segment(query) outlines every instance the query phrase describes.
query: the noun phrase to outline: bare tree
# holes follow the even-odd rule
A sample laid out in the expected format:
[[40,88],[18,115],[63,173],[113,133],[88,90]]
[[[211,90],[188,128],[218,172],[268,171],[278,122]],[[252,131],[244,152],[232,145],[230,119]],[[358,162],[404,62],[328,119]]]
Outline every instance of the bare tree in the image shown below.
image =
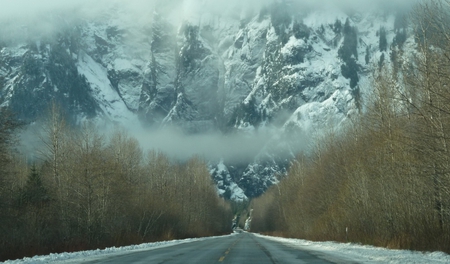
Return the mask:
[[[48,111],[48,115],[44,118],[41,131],[38,136],[43,145],[38,151],[41,160],[47,162],[49,170],[48,174],[51,184],[51,190],[55,192],[58,203],[57,213],[61,220],[65,234],[62,236],[68,236],[69,232],[68,228],[69,224],[69,214],[68,210],[69,196],[68,191],[69,186],[70,168],[68,168],[69,155],[71,150],[68,146],[71,137],[70,132],[70,128],[67,123],[61,108],[53,101]],[[46,170],[44,170],[44,179],[47,175]]]

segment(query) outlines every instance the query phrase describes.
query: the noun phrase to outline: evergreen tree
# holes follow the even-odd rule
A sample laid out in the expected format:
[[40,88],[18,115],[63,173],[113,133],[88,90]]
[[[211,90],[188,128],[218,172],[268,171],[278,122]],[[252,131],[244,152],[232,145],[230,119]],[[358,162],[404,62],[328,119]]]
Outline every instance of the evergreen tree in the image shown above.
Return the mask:
[[403,30],[398,30],[396,33],[396,35],[393,40],[393,45],[395,45],[399,47],[401,49],[404,43],[406,42],[407,34],[405,29],[401,29]]
[[379,48],[381,52],[386,51],[387,49],[387,44],[386,29],[383,27],[381,27],[379,33]]
[[348,61],[351,56],[353,55],[356,59],[358,58],[357,45],[358,42],[357,37],[357,32],[355,28],[350,25],[350,23],[349,19],[347,19],[344,26],[343,31],[344,35],[344,39],[342,47],[339,49],[338,53],[341,58],[345,61]]
[[378,64],[380,71],[382,67],[383,66],[385,61],[385,57],[384,52],[380,57],[379,64]]
[[358,67],[357,60],[358,56],[357,49],[357,33],[355,28],[350,25],[349,19],[347,19],[343,29],[344,36],[344,40],[341,47],[338,51],[339,57],[343,60],[343,64],[341,66],[341,72],[344,77],[350,80],[350,87],[355,88],[359,80],[358,73]]
[[300,21],[295,21],[293,25],[293,30],[294,36],[298,39],[304,39],[305,41],[308,40],[308,39],[310,35],[310,31],[308,27]]
[[342,29],[342,23],[341,21],[337,19],[334,24],[333,27],[333,31],[337,34],[341,33]]
[[17,128],[19,124],[12,118],[12,114],[5,108],[0,108],[0,180],[3,173],[7,173],[5,171],[6,166],[10,159],[9,151],[13,140],[13,131]]
[[366,48],[365,63],[368,64],[369,64],[371,55],[370,50],[370,46],[367,46]]
[[37,170],[35,165],[33,164],[31,171],[29,175],[26,183],[20,194],[19,201],[20,205],[25,206],[29,206],[27,205],[33,206],[40,207],[50,201],[49,195],[47,190],[43,184],[41,177]]

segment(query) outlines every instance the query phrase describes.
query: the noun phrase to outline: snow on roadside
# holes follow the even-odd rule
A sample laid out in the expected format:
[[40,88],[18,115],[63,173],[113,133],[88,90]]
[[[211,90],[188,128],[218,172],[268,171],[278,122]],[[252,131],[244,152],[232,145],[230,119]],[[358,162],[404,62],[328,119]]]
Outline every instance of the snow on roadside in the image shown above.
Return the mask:
[[292,247],[311,252],[318,252],[338,258],[347,259],[351,258],[360,263],[450,263],[450,255],[440,252],[424,252],[404,250],[393,250],[384,248],[348,243],[326,242],[315,242],[299,239],[290,239],[254,234],[257,236],[266,239],[279,242]]
[[[0,263],[11,264],[28,264],[51,263],[78,263],[107,257],[141,251],[150,250],[194,242],[217,238],[222,236],[211,236],[213,237],[195,238],[191,238],[179,240],[164,241],[119,247],[112,247],[103,249],[91,250],[68,253],[53,253],[49,255],[36,256],[15,260],[9,260],[5,262],[0,262]],[[236,234],[230,234],[229,237]]]

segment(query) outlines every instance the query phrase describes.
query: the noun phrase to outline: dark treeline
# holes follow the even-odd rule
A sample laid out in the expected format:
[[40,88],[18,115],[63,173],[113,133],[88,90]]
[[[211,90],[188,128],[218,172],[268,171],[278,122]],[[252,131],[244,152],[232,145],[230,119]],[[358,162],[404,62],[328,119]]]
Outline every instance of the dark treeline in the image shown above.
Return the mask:
[[418,52],[413,55],[401,55],[402,51],[392,47],[402,59],[395,62],[391,68],[375,69],[371,101],[367,103],[367,111],[344,130],[327,133],[319,142],[312,153],[299,156],[290,170],[288,177],[261,197],[252,202],[253,213],[252,230],[285,236],[316,240],[328,240],[356,242],[394,248],[450,251],[450,88],[450,25],[449,20],[450,1],[426,1],[411,14],[411,23],[414,30],[415,42]]
[[48,119],[43,126],[43,132],[40,138],[43,144],[36,163],[29,166],[14,154],[14,129],[18,125],[5,109],[0,114],[0,212],[0,260],[11,259],[54,252],[72,251],[124,245],[160,240],[223,234],[230,231],[232,215],[228,203],[218,197],[206,164],[197,157],[182,163],[174,162],[162,153],[152,152],[144,154],[136,139],[119,130],[108,136],[100,134],[92,124],[86,123],[75,129],[66,124],[57,108],[53,107]]

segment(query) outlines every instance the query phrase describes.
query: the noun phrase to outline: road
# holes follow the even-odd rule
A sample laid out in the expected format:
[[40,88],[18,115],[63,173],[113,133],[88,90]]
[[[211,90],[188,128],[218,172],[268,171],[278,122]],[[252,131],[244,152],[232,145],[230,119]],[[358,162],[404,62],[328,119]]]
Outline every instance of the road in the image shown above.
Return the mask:
[[221,237],[171,246],[149,250],[120,255],[108,256],[104,258],[86,262],[83,263],[157,263],[163,264],[192,263],[243,263],[247,264],[254,263],[262,264],[271,263],[353,263],[349,260],[337,259],[336,257],[324,255],[323,253],[311,251],[304,251],[290,247],[281,243],[262,238],[250,233],[243,232],[235,235]]

